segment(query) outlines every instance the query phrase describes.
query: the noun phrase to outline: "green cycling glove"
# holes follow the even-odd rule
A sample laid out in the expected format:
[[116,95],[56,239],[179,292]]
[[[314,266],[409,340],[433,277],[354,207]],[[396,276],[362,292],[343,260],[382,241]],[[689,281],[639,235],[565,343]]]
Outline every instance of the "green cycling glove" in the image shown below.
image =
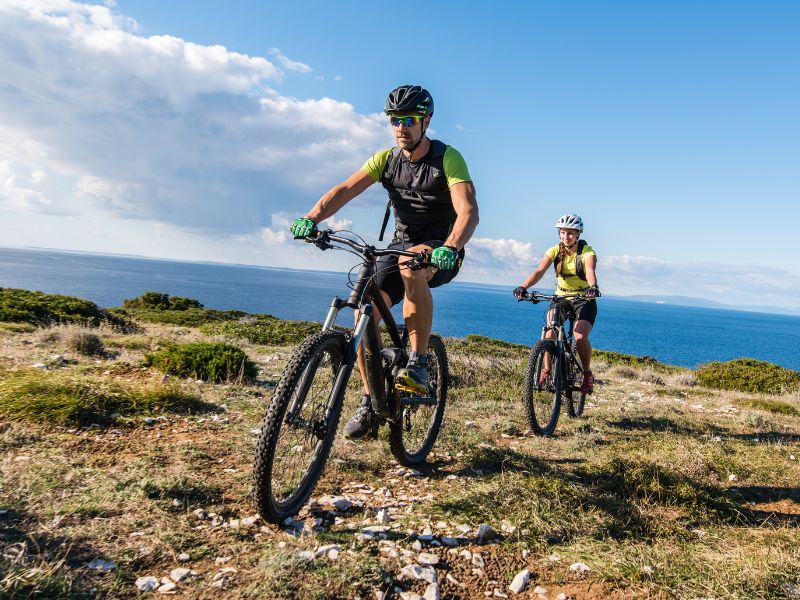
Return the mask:
[[316,226],[312,219],[304,217],[295,219],[290,228],[292,234],[297,237],[306,237],[312,234],[316,230]]
[[456,249],[450,246],[441,246],[434,249],[431,255],[430,263],[434,266],[440,269],[455,269],[458,258],[458,255]]

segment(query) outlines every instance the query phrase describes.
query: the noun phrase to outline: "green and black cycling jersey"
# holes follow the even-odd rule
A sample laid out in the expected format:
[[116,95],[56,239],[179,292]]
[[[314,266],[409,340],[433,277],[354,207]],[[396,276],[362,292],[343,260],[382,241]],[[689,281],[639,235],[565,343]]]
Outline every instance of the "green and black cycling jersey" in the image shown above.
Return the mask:
[[450,188],[457,183],[472,181],[467,166],[458,150],[437,140],[431,140],[430,151],[418,161],[410,161],[398,147],[382,150],[370,157],[361,168],[376,182],[380,181],[388,193],[398,228],[412,232],[420,228],[430,230],[431,226],[445,233],[450,231],[457,217],[450,194]]

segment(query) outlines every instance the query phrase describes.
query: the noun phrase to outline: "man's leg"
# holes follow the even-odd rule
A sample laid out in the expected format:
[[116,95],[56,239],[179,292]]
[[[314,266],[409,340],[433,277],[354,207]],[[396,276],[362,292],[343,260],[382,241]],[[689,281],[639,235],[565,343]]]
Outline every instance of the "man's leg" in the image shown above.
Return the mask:
[[[432,327],[433,303],[431,292],[428,283],[435,273],[431,268],[416,270],[402,267],[411,259],[405,257],[400,259],[401,274],[405,288],[403,307],[404,322],[409,335],[410,351],[408,365],[399,371],[396,381],[396,388],[412,393],[427,394],[427,349]],[[432,247],[424,243],[407,249],[412,252],[431,251]]]
[[[357,364],[362,381],[363,391],[359,406],[355,413],[345,425],[343,431],[345,437],[356,440],[365,438],[372,432],[375,421],[375,415],[373,411],[366,372],[366,365],[364,357],[363,343],[357,350]],[[373,304],[373,317],[369,325],[379,331],[381,316]],[[384,301],[388,307],[393,306],[389,295],[381,291]],[[356,310],[355,319],[357,324],[360,314]]]

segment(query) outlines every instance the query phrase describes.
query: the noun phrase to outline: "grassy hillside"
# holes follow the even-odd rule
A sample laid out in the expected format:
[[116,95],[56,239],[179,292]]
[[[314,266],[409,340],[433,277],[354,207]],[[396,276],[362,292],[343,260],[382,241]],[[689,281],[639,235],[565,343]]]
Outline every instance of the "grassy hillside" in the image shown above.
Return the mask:
[[[695,372],[615,353],[596,353],[597,386],[582,419],[561,418],[554,438],[528,436],[520,395],[526,348],[477,336],[447,341],[452,378],[444,425],[428,467],[413,472],[396,465],[385,441],[354,443],[339,438],[312,503],[290,524],[278,528],[257,520],[249,494],[255,438],[273,389],[296,343],[286,339],[295,327],[275,320],[207,310],[191,302],[179,303],[190,319],[159,318],[155,307],[127,306],[124,315],[138,326],[121,329],[112,325],[0,323],[0,598],[132,598],[161,594],[136,589],[150,581],[185,598],[415,598],[430,586],[407,566],[431,563],[442,598],[800,598],[800,396],[793,371],[772,373],[782,384],[771,393],[725,389],[736,377],[717,363]],[[254,378],[216,384],[160,372],[146,360],[163,349],[200,343],[235,345],[255,364]],[[508,587],[523,569],[531,576],[525,591],[515,596]],[[360,391],[352,382],[342,423],[356,406]],[[74,342],[89,335],[100,338],[90,353]],[[480,525],[489,524],[498,535],[478,540]],[[741,381],[764,383],[746,372]]]

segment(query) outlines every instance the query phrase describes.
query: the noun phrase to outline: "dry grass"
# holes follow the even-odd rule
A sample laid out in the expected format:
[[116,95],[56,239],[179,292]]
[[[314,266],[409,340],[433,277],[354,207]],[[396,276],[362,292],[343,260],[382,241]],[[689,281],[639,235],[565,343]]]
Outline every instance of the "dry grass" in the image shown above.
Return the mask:
[[[144,575],[163,577],[180,565],[196,570],[199,576],[177,584],[184,597],[368,598],[394,587],[423,593],[425,585],[400,578],[403,561],[358,535],[364,525],[375,525],[379,508],[397,508],[389,538],[416,557],[413,537],[426,529],[467,538],[462,547],[485,556],[484,576],[473,574],[473,565],[445,548],[429,548],[446,562],[440,578],[444,598],[484,598],[496,588],[504,590],[516,572],[528,567],[552,599],[562,592],[576,598],[786,598],[800,579],[800,416],[785,408],[800,409],[798,395],[766,396],[701,388],[686,370],[655,369],[652,365],[594,364],[604,382],[588,400],[585,419],[562,418],[553,438],[529,437],[519,395],[526,352],[477,340],[449,343],[453,380],[443,428],[430,464],[416,477],[398,471],[385,441],[358,444],[337,438],[330,463],[314,496],[345,495],[357,505],[302,537],[273,526],[231,526],[252,514],[250,475],[256,435],[273,387],[292,348],[242,345],[259,369],[258,382],[248,385],[215,385],[169,379],[141,366],[142,356],[168,341],[212,341],[194,329],[148,324],[146,331],[130,336],[102,331],[103,345],[119,354],[105,359],[69,352],[56,330],[0,329],[0,390],[15,390],[7,398],[25,398],[14,382],[67,385],[75,397],[96,399],[112,389],[140,397],[145,390],[170,388],[218,409],[216,413],[138,412],[101,427],[65,425],[23,420],[0,407],[0,546],[0,597],[139,597],[133,582]],[[455,528],[461,523],[476,528],[485,521],[502,533],[497,543],[481,545]],[[341,545],[339,559],[303,560],[298,553],[326,544]],[[70,359],[42,372],[29,366],[59,351]],[[344,421],[359,401],[359,385],[354,377],[349,387]],[[109,574],[87,568],[97,558],[117,563]],[[326,512],[314,509],[299,515],[309,525]],[[583,576],[568,569],[579,560],[592,569]],[[216,516],[204,520],[193,514],[198,508]],[[464,586],[444,580],[447,572]],[[41,405],[30,414],[48,415]]]

